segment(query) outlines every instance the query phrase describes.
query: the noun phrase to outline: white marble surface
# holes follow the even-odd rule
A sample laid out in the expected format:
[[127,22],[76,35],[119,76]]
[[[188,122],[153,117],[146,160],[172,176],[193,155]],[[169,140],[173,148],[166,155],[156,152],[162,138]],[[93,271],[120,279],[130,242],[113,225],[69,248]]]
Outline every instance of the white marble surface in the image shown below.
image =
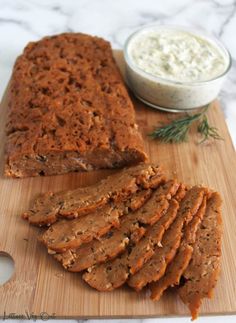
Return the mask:
[[[37,40],[46,35],[64,32],[64,31],[83,32],[101,36],[111,41],[114,48],[122,48],[125,40],[132,32],[141,26],[152,23],[162,23],[189,26],[205,30],[220,38],[232,53],[232,68],[220,96],[221,103],[224,110],[226,119],[234,143],[236,146],[236,43],[235,39],[236,25],[236,0],[165,0],[161,1],[153,0],[120,0],[116,1],[104,0],[0,0],[0,98],[3,93],[10,76],[15,59],[20,54],[27,42]],[[221,322],[222,318],[202,318],[198,322]],[[169,319],[164,322],[189,322],[189,319],[174,320]],[[134,320],[133,323],[144,322],[157,322],[156,318],[151,320]],[[228,317],[223,320],[229,322],[236,322],[236,317]],[[112,322],[127,322],[132,320],[116,320]]]
[[46,35],[70,31],[77,31],[99,35],[111,41],[115,48],[122,48],[125,40],[133,31],[143,25],[153,23],[162,23],[182,25],[187,25],[208,31],[221,39],[231,52],[233,63],[229,76],[220,95],[220,99],[224,110],[226,119],[234,143],[236,146],[236,44],[234,40],[236,27],[236,1],[230,0],[165,0],[161,1],[153,0],[121,0],[115,1],[105,0],[0,0],[0,98],[8,81],[16,56],[20,54],[27,42],[38,39]]

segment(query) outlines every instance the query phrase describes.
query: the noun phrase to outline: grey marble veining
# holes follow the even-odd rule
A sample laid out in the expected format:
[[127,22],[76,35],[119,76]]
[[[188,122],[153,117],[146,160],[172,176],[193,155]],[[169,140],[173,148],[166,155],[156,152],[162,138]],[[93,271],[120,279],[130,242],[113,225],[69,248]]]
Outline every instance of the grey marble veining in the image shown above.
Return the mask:
[[125,41],[132,32],[143,25],[155,23],[173,24],[193,27],[208,32],[221,39],[231,52],[232,58],[232,67],[227,80],[220,95],[220,99],[234,144],[236,144],[236,44],[234,37],[236,26],[236,1],[228,0],[167,0],[163,1],[151,0],[121,0],[117,1],[105,0],[26,0],[0,0],[0,71],[1,75],[0,92],[1,96],[9,78],[15,58],[20,54],[27,42],[36,40],[46,35],[60,33],[65,31],[82,32],[99,35],[111,41],[114,48],[122,48]]
[[[146,24],[159,23],[187,26],[206,31],[221,39],[232,55],[232,67],[227,80],[220,95],[220,100],[233,141],[236,146],[236,43],[235,39],[236,27],[236,0],[156,0],[61,0],[0,0],[0,98],[3,93],[9,79],[15,59],[22,51],[25,45],[30,41],[37,40],[44,36],[68,31],[77,32],[83,32],[101,36],[111,41],[114,48],[122,48],[125,41],[130,34],[138,28]],[[161,321],[160,319],[134,320],[83,320],[70,322],[81,322],[97,323],[105,321],[109,323],[127,323],[131,321],[135,323],[152,323]],[[236,317],[224,317],[200,318],[198,322],[210,322],[215,323],[225,321],[224,323],[235,322]],[[161,319],[167,323],[172,322],[179,323],[190,322],[189,317],[179,319]]]

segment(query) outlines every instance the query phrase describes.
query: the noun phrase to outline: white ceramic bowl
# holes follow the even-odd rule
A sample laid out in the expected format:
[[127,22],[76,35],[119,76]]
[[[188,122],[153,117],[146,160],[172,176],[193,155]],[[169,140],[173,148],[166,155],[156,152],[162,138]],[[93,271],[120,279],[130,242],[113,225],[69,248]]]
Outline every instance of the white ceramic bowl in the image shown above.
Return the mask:
[[[173,112],[179,112],[198,108],[206,105],[212,101],[218,96],[227,73],[231,66],[231,57],[227,49],[215,38],[189,28],[163,25],[151,25],[153,26],[144,27],[132,34],[126,41],[124,49],[124,54],[126,65],[126,73],[128,84],[136,96],[150,106],[160,109]],[[221,74],[209,80],[205,81],[191,82],[175,81],[155,76],[143,70],[137,66],[131,56],[130,49],[134,40],[141,35],[150,31],[160,30],[161,29],[168,29],[187,32],[208,41],[216,47],[224,57],[226,62],[225,69]]]

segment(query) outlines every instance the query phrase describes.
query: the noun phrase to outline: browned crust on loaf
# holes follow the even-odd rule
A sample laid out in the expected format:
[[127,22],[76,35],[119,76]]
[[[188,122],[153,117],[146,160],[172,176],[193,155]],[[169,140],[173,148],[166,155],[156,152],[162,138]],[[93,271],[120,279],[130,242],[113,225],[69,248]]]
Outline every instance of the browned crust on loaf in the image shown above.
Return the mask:
[[185,282],[183,286],[178,289],[178,292],[182,300],[189,308],[193,319],[197,318],[199,309],[203,298],[212,298],[213,290],[217,282],[219,276],[220,270],[221,243],[222,237],[221,196],[217,193],[213,193],[208,201],[206,209],[206,213],[198,230],[192,258],[189,265],[183,275]]
[[64,265],[68,267],[68,258],[70,253],[72,265],[68,270],[75,271],[80,271],[92,266],[97,263],[100,263],[113,258],[123,251],[124,251],[129,242],[137,243],[146,231],[144,225],[152,223],[158,220],[167,209],[169,204],[168,201],[177,191],[179,184],[171,180],[154,191],[149,200],[143,205],[136,212],[127,214],[121,221],[120,227],[116,230],[115,229],[108,233],[108,236],[102,237],[98,241],[94,241],[81,247],[74,251],[68,252],[65,255],[65,263],[63,263],[63,254],[55,257]]
[[5,175],[13,177],[20,177],[61,174],[73,171],[81,171],[104,168],[115,168],[138,163],[146,160],[147,156],[144,151],[143,142],[136,123],[134,108],[113,57],[110,44],[101,38],[79,33],[66,33],[59,35],[46,37],[39,41],[27,45],[22,55],[18,57],[14,67],[10,85],[9,104],[9,113],[6,128],[7,139]]
[[159,300],[165,290],[170,286],[178,285],[181,277],[188,265],[192,255],[193,249],[193,245],[196,239],[196,233],[199,226],[205,213],[207,196],[205,194],[202,204],[199,209],[198,212],[194,215],[193,219],[189,222],[184,231],[183,237],[181,242],[180,247],[176,255],[173,260],[168,266],[164,276],[156,282],[151,284],[151,299],[155,300]]
[[[58,217],[75,218],[92,212],[98,208],[103,206],[110,201],[117,202],[127,199],[134,193],[143,188],[147,189],[156,187],[165,180],[165,176],[161,167],[147,164],[140,164],[140,165],[127,168],[109,177],[94,185],[87,187],[64,192],[52,193],[51,192],[40,195],[33,203],[32,208],[23,214],[23,218],[28,219],[29,222],[35,225],[49,225],[57,221]],[[133,200],[131,208],[135,208],[135,200]]]
[[205,191],[205,188],[196,187],[192,187],[186,194],[180,205],[180,209],[174,222],[171,226],[165,233],[161,242],[162,246],[156,247],[155,252],[151,259],[135,274],[131,276],[128,281],[129,286],[133,288],[137,291],[141,290],[145,286],[149,283],[159,280],[164,274],[168,264],[172,261],[180,245],[181,240],[182,236],[182,230],[184,226],[190,221],[191,221],[194,215],[198,210],[202,202]]

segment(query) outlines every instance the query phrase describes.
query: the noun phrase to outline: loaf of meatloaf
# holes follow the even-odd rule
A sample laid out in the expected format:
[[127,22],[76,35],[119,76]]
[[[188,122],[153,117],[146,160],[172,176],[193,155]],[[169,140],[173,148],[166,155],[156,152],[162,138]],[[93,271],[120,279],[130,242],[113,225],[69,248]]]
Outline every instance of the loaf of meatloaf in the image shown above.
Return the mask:
[[24,177],[31,176],[61,174],[74,171],[86,171],[96,169],[122,167],[126,165],[135,164],[146,160],[142,139],[135,121],[135,114],[133,105],[130,99],[119,71],[113,58],[110,44],[103,39],[79,33],[66,33],[60,35],[44,38],[40,41],[28,44],[23,53],[16,61],[10,85],[9,102],[9,113],[6,128],[6,160],[5,175],[13,177]]

